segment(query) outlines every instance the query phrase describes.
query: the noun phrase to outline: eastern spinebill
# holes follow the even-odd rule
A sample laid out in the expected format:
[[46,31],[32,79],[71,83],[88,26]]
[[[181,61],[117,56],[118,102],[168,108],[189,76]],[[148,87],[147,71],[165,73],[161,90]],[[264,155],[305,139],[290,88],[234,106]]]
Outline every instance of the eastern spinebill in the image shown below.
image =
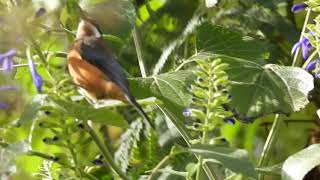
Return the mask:
[[75,40],[71,47],[67,57],[68,61],[68,70],[75,84],[83,90],[84,94],[90,101],[95,102],[100,99],[111,99],[120,100],[126,103],[129,103],[134,106],[137,111],[150,123],[150,119],[138,103],[132,94],[129,88],[127,78],[121,66],[103,40],[101,31],[96,23],[90,20],[82,19],[78,26]]

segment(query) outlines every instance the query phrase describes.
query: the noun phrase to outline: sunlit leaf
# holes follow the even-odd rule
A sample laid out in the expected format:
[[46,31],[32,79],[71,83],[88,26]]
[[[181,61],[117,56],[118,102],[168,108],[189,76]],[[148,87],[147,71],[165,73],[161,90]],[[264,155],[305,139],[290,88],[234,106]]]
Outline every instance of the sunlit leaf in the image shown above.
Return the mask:
[[77,103],[64,100],[56,98],[52,98],[55,103],[66,112],[69,116],[77,118],[81,120],[90,120],[94,122],[104,123],[107,124],[120,127],[124,127],[124,128],[128,126],[128,123],[124,120],[122,116],[110,110],[103,108],[99,109],[95,109],[92,107],[90,107],[78,104]]
[[257,40],[251,37],[245,36],[238,32],[219,26],[215,26],[207,23],[203,25],[198,29],[197,34],[197,48],[203,51],[209,52],[215,55],[225,55],[233,57],[237,57],[245,59],[264,59],[268,57],[267,47],[265,42]]
[[[297,111],[304,107],[309,103],[307,96],[309,92],[313,89],[313,77],[309,73],[298,67],[289,67],[272,64],[265,64],[262,62],[243,59],[226,56],[220,56],[225,63],[226,61],[229,65],[228,74],[231,81],[231,88],[230,93],[232,96],[231,102],[238,112],[250,117],[255,117],[276,112],[287,114]],[[208,53],[200,53],[192,58],[197,59],[209,59],[217,56]]]
[[190,71],[178,71],[176,72],[168,73],[152,76],[145,78],[136,78],[130,79],[130,85],[135,95],[141,96],[145,97],[152,96],[156,97],[163,101],[169,101],[179,106],[185,106],[190,104],[191,99],[191,95],[187,90],[187,86],[192,78],[194,74]]
[[234,172],[237,173],[243,174],[244,176],[251,177],[257,179],[258,179],[258,177],[255,171],[253,164],[251,163],[247,157],[247,153],[245,150],[228,148],[226,147],[218,147],[207,145],[193,145],[189,150],[194,153],[201,155],[205,158],[205,162],[221,163],[224,167],[229,169]]
[[243,71],[236,76],[231,76],[230,79],[234,81],[232,84],[232,88],[230,92],[232,95],[232,102],[240,112],[252,117],[273,112],[280,112],[288,114],[294,111],[297,111],[305,106],[309,102],[307,98],[308,93],[313,89],[313,77],[308,73],[300,68],[292,67],[287,67],[269,64],[264,66],[254,68],[253,66],[250,71],[248,67],[247,72]]
[[281,175],[283,180],[302,180],[305,175],[312,169],[317,166],[320,165],[320,153],[319,155],[320,150],[320,146],[319,144],[315,144],[308,147],[289,157],[284,163],[282,167],[282,171]]

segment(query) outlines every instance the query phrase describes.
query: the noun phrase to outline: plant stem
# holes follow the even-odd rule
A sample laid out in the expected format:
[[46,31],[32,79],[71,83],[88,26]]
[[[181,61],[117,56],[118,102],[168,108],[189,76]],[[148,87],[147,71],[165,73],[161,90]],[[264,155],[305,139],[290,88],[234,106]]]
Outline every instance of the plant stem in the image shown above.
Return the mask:
[[[299,42],[302,40],[307,26],[310,15],[311,9],[309,8],[308,7],[307,12],[304,23],[301,33],[299,40]],[[297,60],[300,48],[298,48],[294,56],[293,63],[292,61],[292,66],[296,66],[297,64]]]
[[133,29],[132,36],[133,34],[133,39],[135,44],[137,56],[138,60],[141,73],[142,77],[147,77],[146,71],[145,69],[144,60],[142,55],[140,38],[139,37],[136,27]]
[[88,179],[93,180],[100,180],[97,178],[93,175],[89,173],[87,173],[81,169],[79,169],[83,175],[84,174]]
[[155,168],[153,168],[147,180],[152,180],[153,175],[168,161],[171,157],[170,153],[169,155],[165,156],[157,165]]
[[308,65],[313,59],[315,55],[318,55],[316,54],[318,53],[316,49],[313,53],[312,51],[312,53],[305,62],[302,67],[304,69],[306,69]]
[[[260,167],[266,164],[267,164],[268,157],[271,151],[271,149],[275,143],[276,142],[276,138],[275,138],[278,133],[279,127],[280,129],[281,119],[279,114],[276,114],[270,131],[267,138],[261,157],[258,164]],[[303,38],[309,19],[311,10],[312,9],[308,8],[304,23],[299,40],[299,43]],[[297,64],[297,60],[300,48],[298,48],[296,52],[292,63],[292,67],[296,66]],[[260,179],[264,180],[263,179],[263,175],[260,174]]]
[[[133,31],[133,36],[136,48],[139,64],[142,77],[146,77],[146,71],[144,65],[144,61],[142,55],[141,46],[137,32],[135,27],[135,29]],[[183,127],[184,126],[180,125],[178,121],[173,119],[173,116],[170,116],[171,121],[175,126],[178,131],[189,147],[191,146],[190,139],[191,141],[191,138],[187,132]],[[212,173],[209,167],[205,164],[204,164],[203,168],[207,175],[210,180],[214,180],[217,179],[215,175],[213,174]],[[157,104],[157,106],[163,113],[167,115],[170,114],[169,112],[165,110],[166,109]],[[198,157],[195,153],[196,158],[198,158]]]
[[30,130],[30,132],[28,138],[28,143],[29,145],[28,150],[30,150],[31,152],[32,148],[32,145],[33,133],[35,129],[37,121],[38,120],[34,120],[32,123]]
[[[181,124],[170,112],[166,110],[166,108],[159,105],[157,105],[160,110],[166,115],[167,115],[176,128],[179,133],[185,141],[189,147],[193,144],[190,143],[191,140],[191,138],[190,136],[185,129]],[[217,177],[211,170],[207,165],[208,164],[204,164],[203,167],[204,170],[206,174],[210,180],[216,180],[217,178]],[[198,160],[199,162],[199,156],[195,154],[194,154],[195,156]]]
[[[275,138],[279,131],[278,132],[281,123],[281,119],[279,114],[276,114],[275,117],[273,124],[269,133],[265,144],[264,147],[261,157],[259,161],[259,167],[260,167],[267,164],[267,161],[269,157],[271,150],[271,146],[272,148],[276,141],[276,138]],[[261,178],[260,176],[260,179],[263,179],[263,174]]]
[[130,178],[123,172],[121,170],[115,163],[111,154],[111,151],[105,146],[103,142],[98,136],[93,129],[88,123],[86,123],[85,128],[88,133],[89,133],[93,140],[97,145],[107,162],[110,167],[112,168],[115,173],[119,175],[119,177],[125,180],[130,180]]
[[[26,64],[17,64],[12,67],[16,68],[23,67],[27,67],[30,65]],[[39,63],[35,63],[35,65],[39,65]],[[3,68],[0,68],[0,70],[3,70]]]
[[30,36],[30,39],[33,45],[33,47],[35,51],[39,57],[39,58],[45,66],[46,65],[48,64],[44,55],[43,54],[39,45],[33,38],[34,37]]
[[[209,118],[211,109],[209,108],[210,107],[206,108],[206,116],[203,126],[204,124],[205,129],[203,131],[202,135],[201,144],[206,144],[208,137],[208,132],[207,127],[209,123]],[[198,167],[196,176],[196,180],[200,180],[201,176],[201,172],[203,164],[203,157],[201,154],[199,157],[198,163]],[[209,96],[207,102],[207,104],[211,104],[211,98],[212,100],[211,94],[213,94],[212,90],[209,88],[208,91]],[[212,86],[212,82],[209,82],[209,87],[213,87]],[[210,72],[209,74],[211,74]]]
[[29,150],[27,153],[27,155],[32,156],[37,156],[42,158],[45,159],[52,161],[53,161],[54,157],[54,156],[42,153],[37,151]]

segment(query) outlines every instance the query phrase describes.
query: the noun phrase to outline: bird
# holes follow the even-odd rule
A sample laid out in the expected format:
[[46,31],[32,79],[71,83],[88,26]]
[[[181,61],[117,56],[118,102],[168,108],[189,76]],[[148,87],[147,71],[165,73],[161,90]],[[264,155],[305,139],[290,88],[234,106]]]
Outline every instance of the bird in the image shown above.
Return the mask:
[[148,116],[138,103],[130,90],[127,79],[123,69],[102,38],[102,32],[98,24],[90,19],[81,19],[78,25],[75,39],[70,48],[67,57],[67,68],[74,83],[83,91],[86,98],[93,103],[95,103],[99,100],[104,99],[108,99],[119,100],[125,103],[129,103],[151,124],[150,118]]

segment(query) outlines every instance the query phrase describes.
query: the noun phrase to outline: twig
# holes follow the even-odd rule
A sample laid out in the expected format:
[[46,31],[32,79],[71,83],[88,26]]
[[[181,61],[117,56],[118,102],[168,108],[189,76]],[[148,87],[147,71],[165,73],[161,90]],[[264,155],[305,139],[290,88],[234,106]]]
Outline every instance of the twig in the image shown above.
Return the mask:
[[123,172],[121,170],[115,163],[109,149],[105,146],[103,142],[98,136],[90,125],[86,123],[85,126],[86,131],[89,133],[93,140],[97,145],[104,157],[108,164],[113,170],[115,173],[119,175],[122,179],[126,180],[130,180],[130,178]]
[[165,156],[157,165],[155,168],[153,168],[147,180],[152,180],[153,175],[168,161],[171,157],[170,153],[169,155]]
[[[169,118],[176,128],[179,133],[185,141],[189,147],[193,144],[190,143],[191,140],[191,138],[190,136],[185,129],[177,119],[168,112],[165,108],[160,106],[161,105],[157,105],[158,107],[165,115],[169,116]],[[206,163],[204,163],[203,166],[203,168],[206,174],[210,180],[214,180],[218,179],[216,175],[212,173],[211,169],[210,169]],[[195,154],[194,155],[199,161],[199,156]]]
[[[259,167],[260,167],[266,164],[271,151],[271,147],[275,144],[276,140],[276,138],[275,138],[279,131],[278,131],[280,126],[281,120],[280,115],[278,114],[276,114],[273,124],[268,136],[265,144],[263,150],[261,157],[259,161]],[[263,179],[263,175],[262,176],[261,174],[260,179]]]
[[136,27],[133,29],[132,36],[133,34],[133,39],[135,44],[137,56],[138,60],[141,73],[142,77],[147,77],[146,71],[145,69],[144,60],[142,55],[141,46],[140,40]]

